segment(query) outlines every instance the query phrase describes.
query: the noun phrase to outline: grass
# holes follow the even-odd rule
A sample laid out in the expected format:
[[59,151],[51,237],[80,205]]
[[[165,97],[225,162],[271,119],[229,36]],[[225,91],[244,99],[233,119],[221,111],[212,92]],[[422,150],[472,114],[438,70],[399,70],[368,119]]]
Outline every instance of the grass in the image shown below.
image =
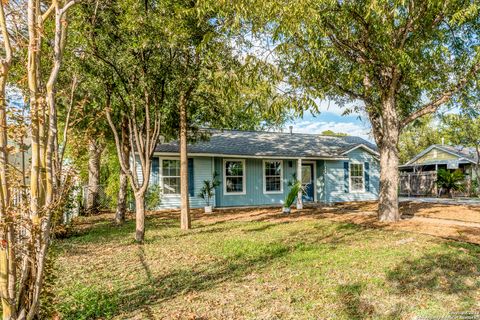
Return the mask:
[[132,242],[133,220],[120,227],[113,226],[108,220],[98,220],[93,226],[70,238],[55,242],[53,249],[55,253],[54,273],[50,285],[53,291],[52,312],[64,319],[186,319],[403,319],[415,316],[443,316],[453,312],[480,311],[480,246],[409,233],[366,228],[354,224],[333,222],[325,219],[304,219],[297,221],[194,221],[194,230],[182,233],[176,219],[153,216],[147,219],[146,243],[141,247]]

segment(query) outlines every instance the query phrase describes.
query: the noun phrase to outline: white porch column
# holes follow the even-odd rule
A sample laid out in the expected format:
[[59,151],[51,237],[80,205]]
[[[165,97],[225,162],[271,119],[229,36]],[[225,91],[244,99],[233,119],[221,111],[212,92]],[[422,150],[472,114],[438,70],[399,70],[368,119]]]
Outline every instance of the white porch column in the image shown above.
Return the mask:
[[[297,178],[301,183],[302,181],[302,160],[300,157],[297,161]],[[302,198],[303,194],[302,190],[299,190],[297,197],[297,206],[296,204],[297,210],[302,210],[303,208],[303,202]]]

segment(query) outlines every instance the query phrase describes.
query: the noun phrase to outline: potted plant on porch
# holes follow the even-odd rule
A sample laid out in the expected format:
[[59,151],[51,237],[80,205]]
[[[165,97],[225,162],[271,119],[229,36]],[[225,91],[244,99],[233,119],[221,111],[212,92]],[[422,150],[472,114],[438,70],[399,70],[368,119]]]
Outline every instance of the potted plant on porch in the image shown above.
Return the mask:
[[215,193],[215,189],[220,185],[220,181],[217,179],[218,175],[215,171],[211,180],[205,180],[203,181],[203,185],[200,191],[199,196],[200,198],[204,199],[205,203],[205,205],[204,209],[205,213],[212,213],[211,199],[212,199]]
[[288,194],[284,202],[283,208],[282,211],[283,213],[288,214],[291,212],[291,207],[295,201],[298,196],[299,191],[300,191],[304,192],[302,184],[300,180],[296,180],[295,176],[293,182],[289,182],[289,186],[291,186],[290,192]]

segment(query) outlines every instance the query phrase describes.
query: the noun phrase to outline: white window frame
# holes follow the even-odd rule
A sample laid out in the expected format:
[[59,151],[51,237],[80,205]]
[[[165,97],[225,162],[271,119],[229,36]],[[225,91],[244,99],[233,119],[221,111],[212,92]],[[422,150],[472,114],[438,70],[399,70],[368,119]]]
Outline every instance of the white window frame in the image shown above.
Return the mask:
[[[169,193],[167,194],[163,191],[165,190],[164,185],[164,179],[165,177],[169,178],[176,177],[178,176],[165,176],[163,174],[163,161],[166,160],[175,160],[180,161],[180,158],[172,157],[162,157],[164,158],[159,158],[160,160],[160,180],[161,192],[163,196],[168,197],[177,197],[181,195],[181,193]],[[177,177],[181,178],[180,177],[180,176]]]
[[[266,194],[283,194],[283,186],[284,182],[283,177],[283,160],[267,159],[268,160],[263,160],[262,171],[263,169],[263,193]],[[267,191],[266,188],[266,172],[265,174],[266,168],[266,163],[268,162],[280,162],[280,190],[278,191]]]
[[[350,162],[349,165],[349,192],[352,193],[365,193],[365,167],[364,163],[358,162]],[[352,170],[351,166],[354,165],[361,165],[362,167],[362,189],[357,190],[353,190],[352,187]],[[360,176],[356,176],[354,177],[358,177]]]
[[[223,159],[223,186],[224,184],[223,190],[225,195],[245,195],[246,193],[246,163],[245,159]],[[243,181],[242,188],[242,192],[227,192],[227,186],[226,179],[227,181],[226,170],[226,162],[231,162],[233,161],[238,162],[242,162],[243,169],[242,172],[243,173],[242,177]]]

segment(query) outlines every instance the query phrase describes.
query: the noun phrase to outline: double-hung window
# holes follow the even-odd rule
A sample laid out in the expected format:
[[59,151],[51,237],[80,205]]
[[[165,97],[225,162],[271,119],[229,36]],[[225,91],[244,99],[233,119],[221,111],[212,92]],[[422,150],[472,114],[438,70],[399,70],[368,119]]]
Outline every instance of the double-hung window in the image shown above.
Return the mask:
[[224,190],[225,194],[246,194],[245,164],[245,160],[224,160]]
[[350,166],[350,190],[353,192],[363,192],[365,188],[364,183],[364,165],[360,163],[351,163]]
[[175,195],[180,194],[180,160],[166,159],[162,159],[162,182],[163,194],[170,195]]
[[262,163],[264,164],[263,168],[264,182],[264,193],[283,193],[282,172],[283,168],[282,167],[282,161],[278,160],[266,160]]

